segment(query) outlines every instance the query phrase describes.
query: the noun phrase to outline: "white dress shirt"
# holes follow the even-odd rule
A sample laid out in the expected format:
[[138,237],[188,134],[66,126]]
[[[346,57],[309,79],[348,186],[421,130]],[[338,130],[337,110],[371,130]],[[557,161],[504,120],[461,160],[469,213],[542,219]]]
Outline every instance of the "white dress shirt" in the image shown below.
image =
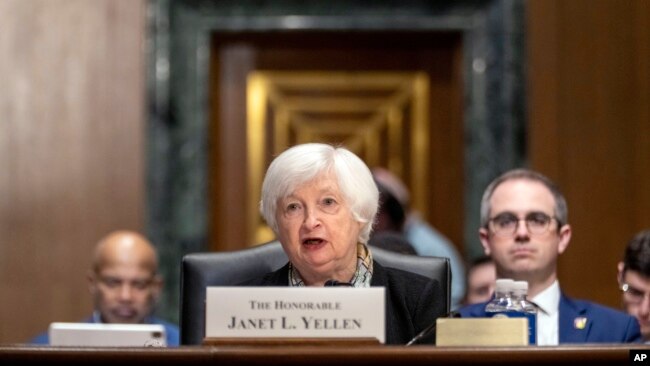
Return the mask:
[[530,300],[540,307],[537,316],[537,345],[558,345],[559,341],[559,313],[560,291],[559,282],[556,280],[547,288]]

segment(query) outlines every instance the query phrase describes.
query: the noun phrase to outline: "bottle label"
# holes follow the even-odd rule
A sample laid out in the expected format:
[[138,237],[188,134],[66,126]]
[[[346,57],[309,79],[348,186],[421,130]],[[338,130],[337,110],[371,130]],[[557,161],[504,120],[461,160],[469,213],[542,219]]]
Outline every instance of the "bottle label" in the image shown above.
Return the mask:
[[497,318],[502,317],[509,317],[513,318],[522,317],[527,317],[528,321],[529,345],[536,345],[536,327],[537,313],[529,313],[517,311],[501,311],[499,312],[486,312],[487,317],[493,317]]

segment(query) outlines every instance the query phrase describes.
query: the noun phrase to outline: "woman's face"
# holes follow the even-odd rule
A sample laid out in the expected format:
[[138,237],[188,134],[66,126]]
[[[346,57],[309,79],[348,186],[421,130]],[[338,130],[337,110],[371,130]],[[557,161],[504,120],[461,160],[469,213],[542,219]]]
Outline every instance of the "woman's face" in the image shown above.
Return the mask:
[[292,193],[278,202],[276,214],[278,225],[278,236],[288,257],[300,274],[307,285],[320,285],[330,279],[347,282],[352,278],[356,269],[357,250],[356,245],[362,224],[355,220],[340,190],[336,178],[330,174],[323,174],[300,186]]

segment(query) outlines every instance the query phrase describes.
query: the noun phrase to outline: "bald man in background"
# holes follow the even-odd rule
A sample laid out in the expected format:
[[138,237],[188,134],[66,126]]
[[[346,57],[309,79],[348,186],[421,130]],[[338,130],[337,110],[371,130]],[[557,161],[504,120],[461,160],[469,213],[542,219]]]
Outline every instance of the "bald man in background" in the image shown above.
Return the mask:
[[[99,241],[94,251],[92,267],[88,274],[89,290],[92,297],[95,309],[92,316],[84,321],[88,323],[160,324],[165,327],[167,339],[167,345],[174,346],[179,345],[179,332],[176,326],[152,315],[156,303],[162,289],[162,279],[158,272],[158,261],[155,249],[147,239],[138,233],[129,231],[117,231],[111,233]],[[48,334],[44,333],[33,339],[32,344],[49,344]]]

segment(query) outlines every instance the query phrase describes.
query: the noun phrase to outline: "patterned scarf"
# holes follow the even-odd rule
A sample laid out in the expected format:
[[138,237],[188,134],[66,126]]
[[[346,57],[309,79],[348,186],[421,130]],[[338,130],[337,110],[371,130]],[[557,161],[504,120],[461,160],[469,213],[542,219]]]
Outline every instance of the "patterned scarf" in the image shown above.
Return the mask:
[[[368,247],[365,244],[357,243],[357,268],[354,275],[349,282],[354,287],[370,287],[373,270],[373,261],[371,253]],[[289,286],[306,286],[302,278],[291,262],[289,264]]]

